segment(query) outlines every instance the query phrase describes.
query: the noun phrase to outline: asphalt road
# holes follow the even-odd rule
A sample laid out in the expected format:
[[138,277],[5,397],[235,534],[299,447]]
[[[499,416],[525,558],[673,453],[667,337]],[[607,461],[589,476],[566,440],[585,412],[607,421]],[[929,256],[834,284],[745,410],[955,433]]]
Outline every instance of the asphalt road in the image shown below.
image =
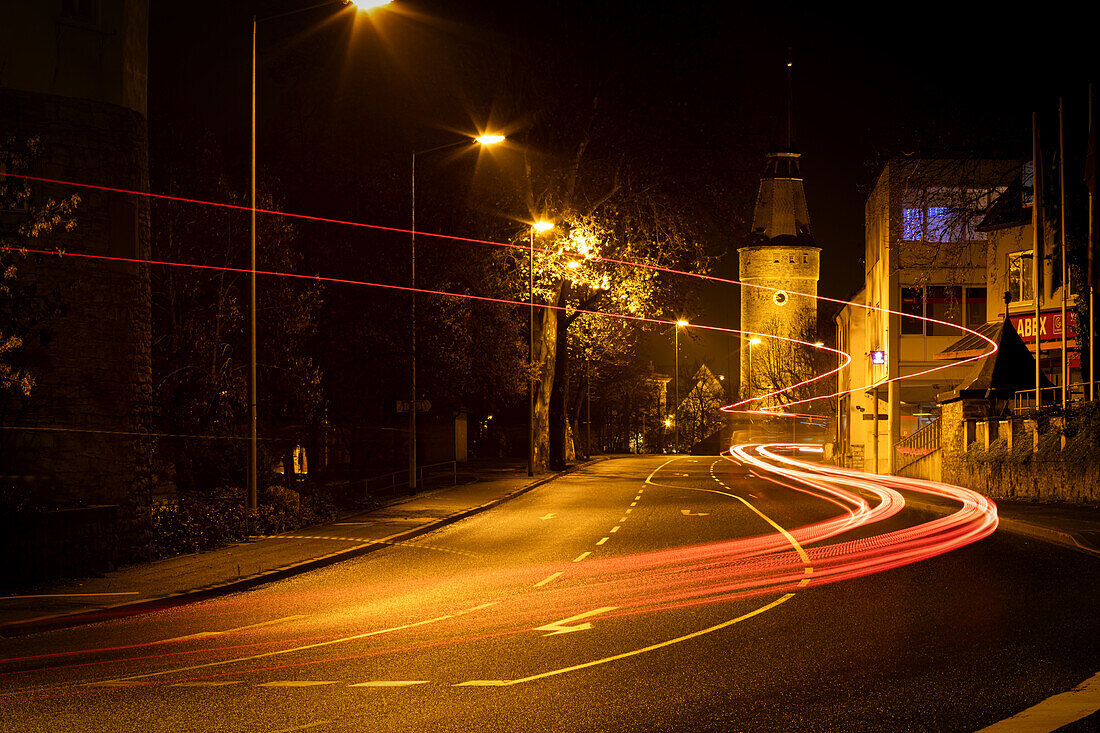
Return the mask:
[[[976,731],[1069,689],[1100,672],[1100,636],[1096,629],[1100,563],[1086,555],[1001,532],[951,552],[884,571],[818,585],[793,547],[732,554],[735,541],[789,542],[783,531],[837,517],[837,504],[751,475],[743,467],[715,457],[640,457],[604,461],[552,482],[501,506],[396,547],[252,590],[193,605],[77,628],[0,641],[0,731],[507,731],[572,730],[717,731]],[[889,518],[824,542],[850,542],[933,521],[940,516],[907,508]],[[1088,730],[1095,715],[1066,730]]]

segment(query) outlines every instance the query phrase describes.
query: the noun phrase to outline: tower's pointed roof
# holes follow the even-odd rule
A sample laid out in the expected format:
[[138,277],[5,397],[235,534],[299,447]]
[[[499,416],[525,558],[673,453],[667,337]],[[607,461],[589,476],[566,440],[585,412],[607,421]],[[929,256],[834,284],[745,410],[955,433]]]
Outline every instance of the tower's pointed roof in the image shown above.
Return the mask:
[[754,212],[751,233],[752,244],[793,245],[814,246],[800,166],[800,154],[795,152],[775,152],[768,155],[759,188]]

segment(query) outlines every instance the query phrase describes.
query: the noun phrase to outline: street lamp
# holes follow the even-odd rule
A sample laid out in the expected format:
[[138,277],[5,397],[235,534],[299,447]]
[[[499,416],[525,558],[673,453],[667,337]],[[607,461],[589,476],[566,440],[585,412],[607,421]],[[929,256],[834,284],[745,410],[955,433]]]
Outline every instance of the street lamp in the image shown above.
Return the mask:
[[[548,231],[554,227],[554,223],[544,220],[538,220],[532,224],[529,231],[529,364],[534,364],[534,313],[533,290],[533,261],[534,239],[536,232],[542,233]],[[534,381],[529,377],[528,382],[529,410],[528,470],[529,477],[534,475],[534,458],[535,450],[534,427]]]
[[679,394],[679,379],[678,370],[679,366],[678,353],[678,337],[680,328],[685,327],[689,325],[688,321],[681,319],[676,322],[674,331],[675,333],[674,341],[675,345],[674,352],[674,381],[675,393],[674,422],[674,451],[679,452],[679,427],[680,423],[679,414],[680,401]]
[[487,146],[501,142],[506,138],[501,135],[486,134],[473,138],[466,138],[450,143],[419,151],[414,150],[411,155],[411,218],[410,237],[411,327],[410,346],[411,350],[409,424],[409,493],[417,489],[416,464],[417,441],[416,428],[417,398],[416,381],[416,247],[415,243],[416,233],[416,162],[418,156],[460,146],[471,142],[478,145]]
[[257,494],[258,472],[257,462],[258,446],[258,436],[257,432],[258,418],[256,301],[256,172],[257,168],[256,145],[257,36],[259,23],[298,14],[323,7],[338,5],[345,6],[350,4],[365,12],[388,4],[392,0],[328,0],[323,2],[294,10],[261,17],[254,15],[252,21],[251,78],[251,120],[250,165],[251,212],[249,332],[250,351],[249,364],[249,455],[247,475],[247,508],[251,510],[257,507]]

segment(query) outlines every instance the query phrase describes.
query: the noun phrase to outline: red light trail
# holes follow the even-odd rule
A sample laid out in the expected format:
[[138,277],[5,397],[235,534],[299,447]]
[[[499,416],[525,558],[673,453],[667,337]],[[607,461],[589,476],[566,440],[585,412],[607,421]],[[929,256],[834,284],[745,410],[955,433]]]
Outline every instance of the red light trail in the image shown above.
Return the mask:
[[[983,334],[960,325],[926,317],[906,314],[893,310],[794,291],[785,291],[790,295],[857,307],[885,314],[903,316],[952,328],[984,340],[991,348],[988,352],[947,364],[826,395],[814,396],[780,405],[764,406],[755,410],[738,408],[820,381],[840,371],[851,362],[851,355],[826,346],[818,347],[811,342],[774,335],[699,324],[689,324],[689,328],[781,340],[808,348],[825,350],[842,356],[844,361],[835,368],[808,379],[722,407],[722,411],[768,415],[775,417],[814,417],[791,412],[790,407],[829,399],[852,392],[904,379],[910,379],[984,358],[997,350],[997,344]],[[0,176],[32,181],[247,212],[253,211],[248,206],[183,197],[21,174],[0,172]],[[529,305],[521,301],[411,288],[389,284],[256,270],[257,274],[375,287],[514,305]],[[775,292],[776,288],[707,275],[676,270],[661,266],[596,256],[591,259],[611,264],[645,269],[727,285],[756,288]],[[256,212],[260,214],[399,233],[411,234],[413,230],[304,214],[257,208]],[[219,267],[190,263],[176,263],[19,248],[5,248],[19,251],[141,263],[251,273],[250,269]],[[469,243],[528,250],[531,246],[428,232],[415,232],[420,236]],[[583,313],[663,325],[674,325],[675,321],[583,310]],[[568,308],[535,303],[536,307],[560,310],[573,310]],[[534,247],[535,252],[554,254],[556,250]]]

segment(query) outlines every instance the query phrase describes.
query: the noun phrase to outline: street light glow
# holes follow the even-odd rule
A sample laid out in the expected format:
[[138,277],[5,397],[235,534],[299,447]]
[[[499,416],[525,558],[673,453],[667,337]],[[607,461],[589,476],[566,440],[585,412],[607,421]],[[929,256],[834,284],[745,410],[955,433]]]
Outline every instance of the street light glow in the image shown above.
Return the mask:
[[368,11],[390,4],[393,0],[347,0],[346,4],[349,4],[355,7],[359,10]]
[[575,269],[581,266],[581,262],[574,260],[570,261],[566,263],[567,268]]
[[555,225],[551,222],[544,220],[538,220],[532,224],[532,228],[537,232],[544,232],[554,228]]
[[688,321],[684,320],[681,319],[676,322],[677,327],[685,327],[689,325]]
[[820,348],[824,346],[824,342],[820,341],[818,341],[813,344],[816,348]]
[[505,140],[505,136],[496,134],[485,134],[475,138],[476,142],[484,146],[490,146],[501,142]]
[[761,343],[763,341],[758,337],[752,337],[749,341],[750,345],[757,345]]

